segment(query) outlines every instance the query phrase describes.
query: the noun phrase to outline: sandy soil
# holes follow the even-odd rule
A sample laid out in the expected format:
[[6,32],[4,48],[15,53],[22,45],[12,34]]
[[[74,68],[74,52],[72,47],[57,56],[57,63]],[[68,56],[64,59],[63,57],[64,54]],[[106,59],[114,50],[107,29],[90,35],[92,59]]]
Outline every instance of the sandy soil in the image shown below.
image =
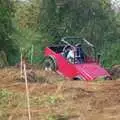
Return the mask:
[[[29,82],[29,87],[30,95],[38,97],[39,95],[42,100],[43,95],[44,96],[56,96],[60,98],[60,101],[59,101],[52,105],[42,105],[44,106],[39,105],[31,107],[32,120],[43,120],[45,119],[44,115],[52,115],[57,117],[53,118],[47,117],[46,120],[120,120],[120,80],[104,81],[96,81],[92,82],[80,81],[73,81],[65,80],[55,73],[47,73],[36,69],[34,70],[36,78],[40,81],[34,82]],[[25,86],[24,81],[20,79],[20,73],[19,69],[13,68],[7,68],[5,69],[1,69],[0,72],[0,88],[4,88],[17,93],[25,93]],[[26,110],[27,109],[19,109],[19,111],[16,107],[13,109],[9,110],[11,113],[9,117],[8,115],[8,120],[27,120],[27,115],[24,114]],[[11,114],[13,114],[14,112],[14,118]],[[20,112],[15,112],[18,111]]]

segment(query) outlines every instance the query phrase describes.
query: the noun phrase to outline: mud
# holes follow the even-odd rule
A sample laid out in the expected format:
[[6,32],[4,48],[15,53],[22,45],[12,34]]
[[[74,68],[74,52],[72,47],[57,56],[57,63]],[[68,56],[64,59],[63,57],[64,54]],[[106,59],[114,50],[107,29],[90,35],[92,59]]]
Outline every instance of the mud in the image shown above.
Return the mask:
[[[29,82],[29,87],[30,95],[32,96],[36,96],[36,97],[40,96],[41,98],[46,95],[51,96],[62,96],[63,100],[56,103],[54,105],[46,106],[41,107],[41,106],[32,107],[31,110],[32,116],[35,120],[43,120],[41,119],[50,120],[44,116],[44,118],[42,118],[44,114],[49,115],[53,114],[55,120],[107,120],[120,120],[120,80],[106,81],[95,81],[91,82],[79,81],[73,81],[65,80],[55,73],[51,73],[47,72],[47,73],[38,69],[34,69],[35,76],[37,79],[37,81]],[[17,93],[25,93],[25,85],[23,80],[21,80],[20,75],[20,70],[15,68],[6,68],[0,70],[0,88],[4,88]],[[21,117],[26,109],[22,110],[19,110],[16,114],[16,118],[15,116],[10,120],[19,120],[26,119],[26,115],[25,115]]]

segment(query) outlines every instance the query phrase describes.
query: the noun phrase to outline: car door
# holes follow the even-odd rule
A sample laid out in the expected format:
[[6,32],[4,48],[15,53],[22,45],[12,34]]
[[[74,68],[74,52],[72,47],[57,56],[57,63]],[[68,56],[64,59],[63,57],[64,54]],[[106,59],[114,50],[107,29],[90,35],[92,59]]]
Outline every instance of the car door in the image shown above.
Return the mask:
[[60,72],[63,76],[71,78],[75,78],[73,77],[77,75],[77,71],[75,67],[74,68],[74,64],[70,63],[67,59],[60,54],[59,53],[56,57],[56,60],[58,68],[58,72]]

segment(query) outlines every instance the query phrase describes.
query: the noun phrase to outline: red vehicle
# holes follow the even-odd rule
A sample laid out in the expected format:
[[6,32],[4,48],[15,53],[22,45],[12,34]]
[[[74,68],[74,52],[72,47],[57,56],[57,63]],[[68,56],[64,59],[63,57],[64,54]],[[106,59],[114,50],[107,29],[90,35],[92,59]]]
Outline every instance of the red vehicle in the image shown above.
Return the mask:
[[[66,45],[58,45],[54,46],[46,47],[44,53],[45,56],[44,67],[45,70],[51,70],[55,71],[61,75],[67,78],[73,79],[76,80],[85,80],[89,81],[101,78],[106,79],[111,79],[111,77],[109,73],[102,67],[101,66],[99,62],[100,58],[100,55],[96,55],[95,48],[92,44],[85,39],[82,39],[78,37],[63,37],[61,41]],[[70,44],[70,41],[73,41],[73,43],[82,41],[81,42],[81,43],[74,44]]]

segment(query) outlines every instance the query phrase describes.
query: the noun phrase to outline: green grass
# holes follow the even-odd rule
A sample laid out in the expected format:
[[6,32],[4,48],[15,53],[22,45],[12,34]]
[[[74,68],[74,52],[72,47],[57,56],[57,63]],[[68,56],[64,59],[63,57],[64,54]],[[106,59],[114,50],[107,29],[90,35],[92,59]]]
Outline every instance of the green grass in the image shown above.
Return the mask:
[[[20,93],[10,92],[9,90],[5,89],[0,89],[0,120],[8,120],[8,119],[12,113],[17,107],[18,111],[20,110],[24,110],[27,109],[26,99],[26,95],[24,93]],[[30,103],[31,109],[38,109],[38,110],[42,108],[44,109],[45,107],[47,110],[47,107],[51,108],[51,107],[60,103],[64,101],[64,98],[62,96],[58,95],[47,95],[37,96],[31,95],[30,98]],[[43,114],[44,118],[44,119],[49,120],[61,120],[56,118],[58,117],[52,115],[51,113],[49,116],[46,116],[46,113]],[[17,113],[16,116],[20,116],[18,115],[22,113]]]
[[47,118],[47,120],[68,120],[68,117],[65,115],[48,115]]

